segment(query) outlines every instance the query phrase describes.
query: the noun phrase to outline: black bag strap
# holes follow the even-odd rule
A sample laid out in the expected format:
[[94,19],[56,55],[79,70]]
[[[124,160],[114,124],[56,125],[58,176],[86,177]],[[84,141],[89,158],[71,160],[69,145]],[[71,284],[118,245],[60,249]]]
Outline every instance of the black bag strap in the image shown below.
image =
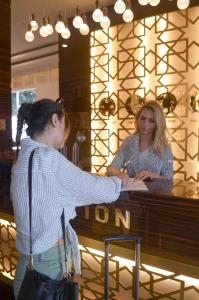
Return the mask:
[[[39,148],[35,148],[31,153],[30,155],[28,167],[28,178],[29,196],[29,225],[30,243],[30,255],[29,268],[32,269],[33,267],[33,263],[32,244],[32,172],[33,158],[35,151]],[[64,247],[65,263],[67,269],[67,262],[66,247],[65,228],[65,217],[64,208],[61,216],[62,230],[64,243]]]

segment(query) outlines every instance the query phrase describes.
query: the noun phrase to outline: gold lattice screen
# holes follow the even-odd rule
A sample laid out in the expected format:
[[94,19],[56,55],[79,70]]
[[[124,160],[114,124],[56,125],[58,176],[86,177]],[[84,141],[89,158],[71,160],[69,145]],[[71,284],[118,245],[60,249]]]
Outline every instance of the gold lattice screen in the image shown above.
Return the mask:
[[[135,94],[143,97],[147,100],[155,99],[158,95],[168,91],[175,95],[177,102],[175,110],[167,115],[167,124],[169,131],[169,137],[174,155],[174,162],[175,178],[199,181],[199,112],[193,110],[190,104],[190,99],[199,89],[199,6],[183,11],[178,11],[135,21],[131,23],[115,26],[106,31],[100,30],[92,33],[90,42],[91,62],[91,123],[92,161],[93,171],[105,173],[105,167],[109,164],[125,137],[134,132],[134,117],[127,112],[125,104],[129,96]],[[105,97],[109,97],[115,102],[116,108],[115,113],[111,116],[103,116],[99,110],[100,101]]]

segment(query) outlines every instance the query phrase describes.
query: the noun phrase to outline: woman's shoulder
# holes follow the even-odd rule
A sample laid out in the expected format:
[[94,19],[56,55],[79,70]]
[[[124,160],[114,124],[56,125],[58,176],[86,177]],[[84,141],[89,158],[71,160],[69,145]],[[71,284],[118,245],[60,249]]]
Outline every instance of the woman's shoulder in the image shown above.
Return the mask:
[[138,139],[139,141],[139,135],[137,134],[132,134],[128,136],[124,139],[125,144],[126,143],[133,143],[137,141]]
[[122,143],[123,148],[127,148],[126,147],[131,149],[139,143],[139,135],[137,134],[134,134],[130,135],[124,139],[123,144]]

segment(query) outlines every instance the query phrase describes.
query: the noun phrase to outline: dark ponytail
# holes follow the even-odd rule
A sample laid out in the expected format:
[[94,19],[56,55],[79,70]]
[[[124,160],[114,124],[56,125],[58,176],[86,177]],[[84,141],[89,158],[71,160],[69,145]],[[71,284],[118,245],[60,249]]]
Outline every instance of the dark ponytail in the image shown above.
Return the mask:
[[28,126],[30,124],[31,112],[31,111],[33,104],[31,103],[23,103],[20,107],[18,111],[17,120],[17,128],[16,139],[17,153],[17,157],[18,155],[19,149],[21,137],[23,126],[25,122]]
[[53,114],[56,113],[59,119],[61,119],[65,114],[66,122],[66,130],[69,130],[69,123],[67,114],[64,107],[64,100],[60,101],[59,97],[56,102],[50,99],[42,99],[33,103],[23,103],[19,109],[18,114],[17,132],[16,137],[16,141],[17,149],[19,148],[22,131],[22,129],[25,122],[29,126],[26,130],[27,135],[31,137],[32,138],[35,133],[42,133],[46,127],[46,126],[51,120]]

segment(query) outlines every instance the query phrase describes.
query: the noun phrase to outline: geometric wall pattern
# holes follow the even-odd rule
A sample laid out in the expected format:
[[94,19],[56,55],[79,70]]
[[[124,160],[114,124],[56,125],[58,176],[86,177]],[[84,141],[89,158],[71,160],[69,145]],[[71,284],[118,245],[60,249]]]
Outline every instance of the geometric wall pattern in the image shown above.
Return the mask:
[[[143,264],[141,258],[140,275],[140,299],[150,300],[155,299],[172,299],[195,300],[199,299],[199,278],[188,277],[178,272],[160,269],[149,265]],[[79,300],[104,300],[104,252],[91,248],[81,242],[80,249],[81,253],[82,275],[76,279],[79,283]],[[133,299],[133,292],[132,288],[133,284],[133,271],[134,261],[128,260],[118,256],[113,256],[110,251],[110,279],[109,300],[116,300],[125,299],[129,300]],[[11,280],[14,278],[18,256],[15,246],[15,223],[5,220],[5,216],[1,216],[0,223],[0,274]]]
[[[172,299],[195,300],[199,299],[199,278],[195,279],[188,277],[183,277],[173,272],[152,267],[152,266],[141,264],[140,271],[140,286],[139,293],[140,295],[139,300],[168,299]],[[102,300],[104,299],[104,277],[103,273],[104,257],[104,253],[85,246],[81,246],[82,272],[81,278],[79,280],[80,284],[80,300],[89,300],[93,299]],[[110,281],[109,296],[109,300],[117,300],[124,299],[129,300],[133,299],[133,292],[132,288],[133,284],[133,270],[134,262],[130,260],[120,258],[111,254],[109,259],[110,263],[109,267],[110,269],[109,277]]]
[[[159,95],[167,91],[173,93],[177,100],[177,105],[174,111],[167,115],[167,121],[168,133],[174,156],[174,162],[175,178],[192,181],[199,181],[199,112],[194,112],[190,104],[190,97],[199,90],[199,6],[182,11],[177,11],[134,21],[130,23],[111,27],[107,30],[100,30],[92,32],[90,42],[91,99],[91,147],[93,172],[104,173],[107,166],[111,161],[125,137],[134,132],[134,117],[126,111],[125,104],[129,96],[135,94],[143,97],[145,101],[155,99]],[[105,97],[109,97],[115,102],[116,108],[115,113],[110,116],[103,116],[99,110],[99,103]]]
[[16,227],[14,223],[6,220],[4,219],[0,219],[0,273],[1,273],[7,277],[12,278],[14,277],[15,273],[16,266],[19,255],[16,249],[15,242],[16,231],[15,229]]

